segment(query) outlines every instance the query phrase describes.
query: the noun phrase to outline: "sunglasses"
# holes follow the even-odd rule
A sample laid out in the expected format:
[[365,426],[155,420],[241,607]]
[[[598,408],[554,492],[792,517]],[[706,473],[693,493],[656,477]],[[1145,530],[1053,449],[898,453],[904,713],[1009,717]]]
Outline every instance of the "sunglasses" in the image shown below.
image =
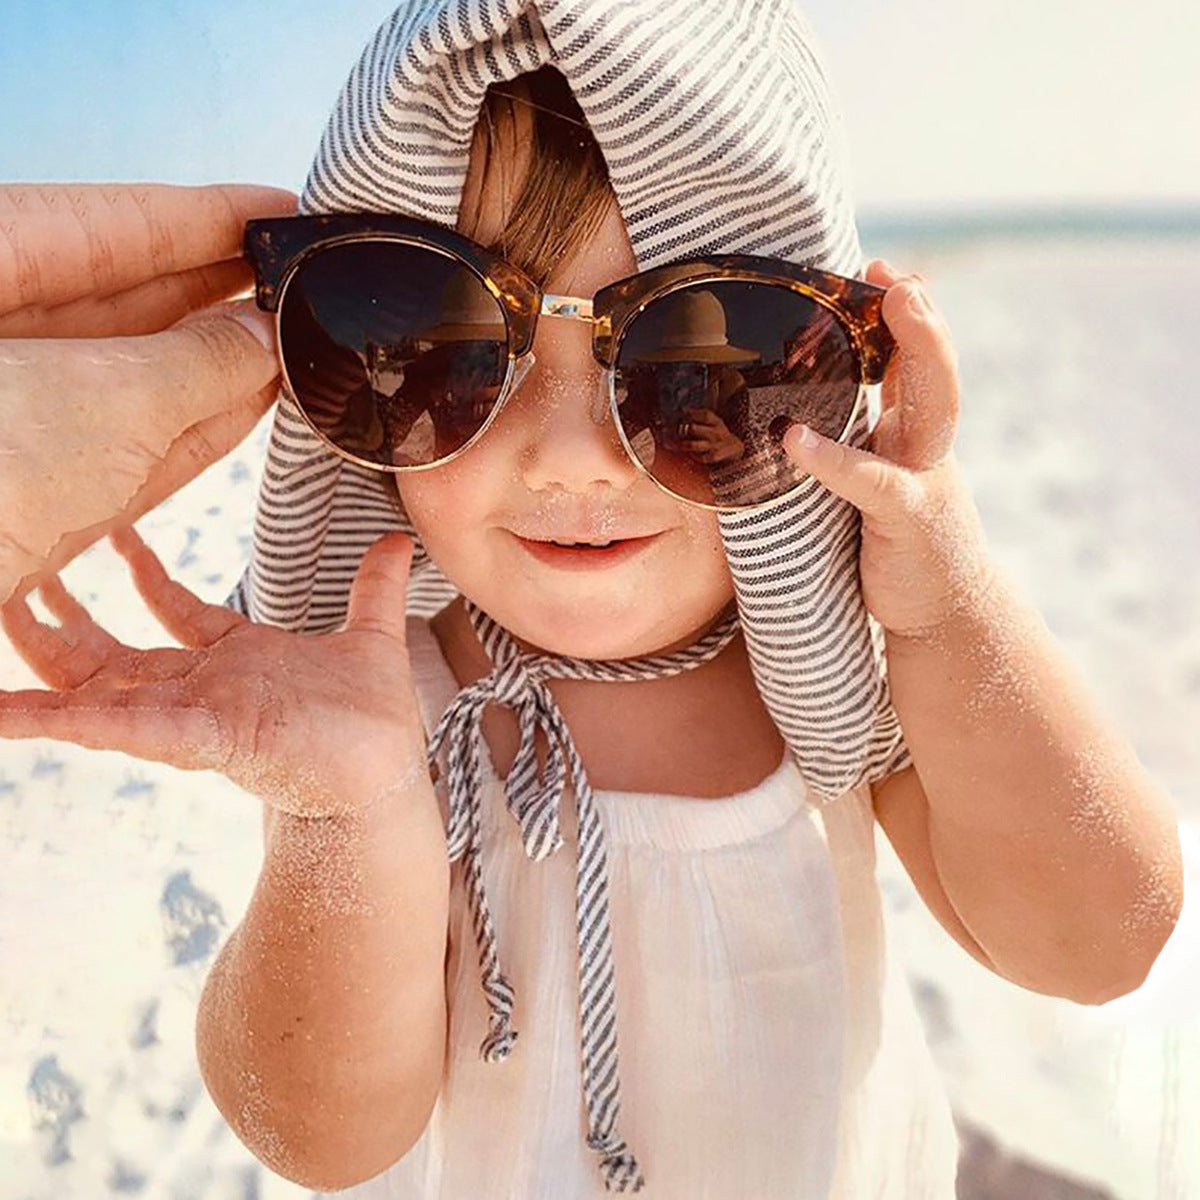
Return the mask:
[[246,225],[245,252],[255,271],[258,307],[276,312],[283,383],[310,427],[335,452],[360,466],[389,473],[427,470],[452,460],[484,436],[535,361],[532,346],[539,318],[585,320],[592,328],[592,354],[606,372],[610,414],[625,451],[640,470],[677,500],[720,511],[750,510],[789,494],[807,478],[788,458],[780,442],[790,425],[801,421],[836,441],[849,435],[867,385],[881,381],[895,344],[880,315],[886,288],[787,261],[752,255],[715,255],[659,266],[609,284],[590,298],[544,293],[524,272],[489,249],[442,225],[392,214],[335,214],[250,220]]

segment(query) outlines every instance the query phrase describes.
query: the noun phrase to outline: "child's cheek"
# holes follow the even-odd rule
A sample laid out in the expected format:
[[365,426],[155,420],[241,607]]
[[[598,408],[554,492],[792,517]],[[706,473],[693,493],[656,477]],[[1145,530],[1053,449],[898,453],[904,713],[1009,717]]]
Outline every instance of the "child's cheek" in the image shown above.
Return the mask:
[[673,573],[677,572],[675,588],[679,587],[679,580],[687,580],[686,591],[702,594],[708,600],[727,599],[733,596],[733,583],[727,560],[716,513],[681,505],[682,519],[672,550]]
[[400,502],[412,522],[418,537],[429,554],[441,565],[441,543],[453,544],[461,533],[460,526],[466,517],[461,505],[455,505],[456,489],[450,480],[438,477],[443,471],[450,470],[448,466],[408,477],[397,476],[397,485]]
[[435,489],[409,478],[397,475],[395,481],[399,503],[417,528],[419,537],[421,528],[426,522],[426,514],[437,509],[440,505],[434,493]]

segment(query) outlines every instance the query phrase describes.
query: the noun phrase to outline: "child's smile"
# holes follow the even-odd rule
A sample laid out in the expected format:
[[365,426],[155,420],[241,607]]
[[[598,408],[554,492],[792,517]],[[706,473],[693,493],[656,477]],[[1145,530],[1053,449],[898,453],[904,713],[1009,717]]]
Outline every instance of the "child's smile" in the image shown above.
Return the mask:
[[641,537],[616,538],[597,543],[561,541],[557,539],[543,540],[518,537],[519,542],[538,560],[559,569],[586,571],[602,569],[627,560],[649,547],[658,534],[651,534]]

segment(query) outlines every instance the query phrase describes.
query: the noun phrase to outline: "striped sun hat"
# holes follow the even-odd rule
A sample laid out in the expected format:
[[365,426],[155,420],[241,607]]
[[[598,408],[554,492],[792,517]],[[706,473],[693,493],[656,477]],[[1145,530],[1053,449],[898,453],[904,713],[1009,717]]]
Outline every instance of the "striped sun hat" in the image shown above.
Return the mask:
[[[487,87],[549,65],[564,74],[602,152],[640,269],[716,252],[766,255],[861,278],[863,262],[851,201],[841,124],[813,30],[792,0],[412,0],[389,16],[368,44],[336,103],[300,198],[301,213],[395,212],[455,227],[474,128]],[[863,605],[858,578],[859,512],[808,476],[796,493],[750,513],[720,513],[718,521],[735,587],[736,609],[758,687],[814,799],[831,801],[865,780],[880,778],[911,763],[887,689],[882,631]],[[416,538],[390,475],[359,467],[335,454],[314,435],[285,390],[280,391],[259,495],[250,563],[225,604],[259,621],[307,634],[335,630],[345,619],[351,582],[368,547],[388,531],[402,530],[415,537],[408,614],[429,618],[457,594]],[[868,407],[862,404],[848,442],[864,445],[870,430]]]
[[[841,124],[814,33],[794,0],[554,0],[413,0],[397,9],[368,44],[337,100],[300,199],[300,212],[391,211],[455,226],[475,121],[487,86],[551,64],[565,75],[603,153],[640,270],[704,253],[755,253],[860,277],[864,266],[850,197]],[[881,630],[863,605],[857,578],[858,510],[810,478],[796,493],[752,513],[718,515],[758,689],[815,795],[832,800],[863,780],[881,778],[911,762],[887,691]],[[313,434],[288,394],[280,390],[258,502],[251,560],[226,604],[258,620],[304,633],[335,630],[345,618],[350,585],[366,548],[388,531],[414,533],[390,477],[342,460]],[[431,616],[457,594],[416,540],[408,607],[410,615]],[[869,433],[867,408],[862,405],[848,443],[863,446]]]

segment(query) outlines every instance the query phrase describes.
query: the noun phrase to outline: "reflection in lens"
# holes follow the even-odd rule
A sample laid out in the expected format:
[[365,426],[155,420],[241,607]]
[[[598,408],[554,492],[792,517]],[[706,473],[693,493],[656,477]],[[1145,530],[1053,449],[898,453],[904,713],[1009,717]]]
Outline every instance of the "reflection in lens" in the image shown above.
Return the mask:
[[309,419],[328,440],[361,460],[392,466],[426,465],[460,450],[484,424],[498,399],[507,369],[507,335],[502,308],[474,272],[456,260],[423,247],[396,242],[376,241],[337,244],[318,252],[300,266],[286,288],[280,310],[281,348],[292,392]]
[[831,438],[842,436],[859,391],[859,362],[847,330],[826,306],[781,285],[730,279],[689,285],[652,302],[629,323],[618,349],[614,383],[622,427],[640,462],[660,483],[686,499],[728,508],[758,504],[790,492],[804,477],[784,453],[779,439],[793,423],[804,422]]

